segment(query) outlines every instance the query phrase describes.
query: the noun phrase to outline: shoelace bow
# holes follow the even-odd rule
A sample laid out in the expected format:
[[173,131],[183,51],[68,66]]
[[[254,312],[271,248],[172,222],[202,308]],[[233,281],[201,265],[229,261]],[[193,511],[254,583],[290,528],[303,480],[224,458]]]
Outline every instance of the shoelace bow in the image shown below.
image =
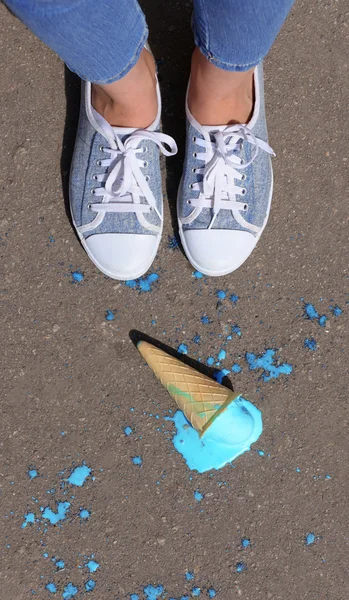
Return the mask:
[[[246,211],[247,204],[235,200],[236,196],[243,196],[246,190],[231,183],[232,178],[242,181],[246,178],[239,172],[249,166],[255,159],[260,149],[270,154],[275,154],[269,145],[261,139],[256,137],[246,125],[227,126],[223,131],[218,131],[212,134],[213,141],[198,138],[194,139],[196,144],[205,148],[207,152],[196,153],[195,158],[206,161],[204,167],[194,169],[194,172],[203,175],[203,180],[190,185],[193,190],[201,190],[198,198],[189,200],[189,204],[199,209],[206,208],[212,208],[213,214],[209,227],[211,228],[219,212],[222,208],[234,211]],[[236,154],[237,150],[241,149],[244,142],[248,142],[254,146],[254,151],[250,160],[245,162]],[[194,208],[192,221],[199,215]],[[187,219],[190,220],[191,214]]]
[[[106,174],[97,175],[94,179],[106,185],[94,189],[93,193],[97,196],[104,196],[101,203],[90,203],[89,207],[92,211],[100,213],[117,212],[125,212],[146,213],[154,210],[162,222],[163,218],[156,205],[156,200],[148,182],[148,177],[141,171],[141,166],[146,166],[143,147],[138,147],[140,141],[148,140],[155,143],[166,157],[177,153],[177,145],[173,138],[160,132],[154,132],[146,130],[137,130],[130,134],[124,142],[110,129],[108,139],[110,147],[102,146],[102,150],[111,156],[107,159],[99,161],[99,166],[110,167]],[[145,198],[147,203],[141,203],[141,198]],[[144,154],[142,158],[136,155],[140,153]]]

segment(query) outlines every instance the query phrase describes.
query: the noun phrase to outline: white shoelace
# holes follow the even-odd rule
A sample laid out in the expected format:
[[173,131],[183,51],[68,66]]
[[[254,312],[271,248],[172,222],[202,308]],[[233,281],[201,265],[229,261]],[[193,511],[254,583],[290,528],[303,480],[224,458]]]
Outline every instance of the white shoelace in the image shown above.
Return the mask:
[[[149,165],[145,159],[145,146],[137,147],[140,141],[148,140],[156,144],[165,156],[170,156],[177,153],[177,145],[173,138],[160,132],[145,130],[136,130],[129,135],[123,143],[120,137],[110,128],[108,139],[110,147],[104,146],[100,148],[103,152],[109,154],[108,158],[99,161],[98,165],[108,168],[107,173],[94,176],[94,181],[105,184],[92,190],[93,195],[103,197],[102,202],[89,204],[89,209],[102,215],[106,213],[124,213],[131,212],[135,213],[143,226],[154,231],[158,231],[159,227],[152,224],[142,217],[142,213],[148,213],[154,210],[162,221],[163,217],[156,205],[156,200],[148,183],[149,179],[142,171],[141,167],[145,168]],[[145,198],[146,203],[141,203],[141,198]]]
[[[207,151],[193,154],[195,159],[205,161],[204,167],[193,169],[193,172],[203,176],[202,181],[191,184],[191,189],[201,192],[199,197],[187,201],[195,209],[181,222],[190,224],[197,218],[203,208],[211,208],[214,212],[208,229],[211,228],[218,214],[221,209],[228,209],[232,211],[235,218],[240,224],[257,233],[260,228],[245,221],[240,213],[248,210],[248,205],[242,201],[239,201],[235,198],[245,196],[246,189],[234,184],[234,180],[243,181],[247,178],[241,171],[250,165],[255,159],[260,149],[270,154],[275,154],[269,145],[261,139],[256,137],[246,125],[232,125],[211,134],[213,141],[194,137],[193,141]],[[241,150],[244,142],[248,142],[254,146],[254,151],[251,159],[245,163],[235,152]]]

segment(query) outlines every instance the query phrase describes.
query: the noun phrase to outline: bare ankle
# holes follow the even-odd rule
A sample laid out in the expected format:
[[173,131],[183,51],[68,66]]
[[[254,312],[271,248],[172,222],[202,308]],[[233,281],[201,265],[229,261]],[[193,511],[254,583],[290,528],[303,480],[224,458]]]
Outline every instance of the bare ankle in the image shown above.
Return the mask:
[[104,117],[110,125],[115,126],[124,127],[147,128],[155,119],[157,114],[158,108],[156,89],[156,71],[154,59],[148,51],[143,50],[138,62],[125,77],[110,84],[92,85],[92,104],[96,111]]

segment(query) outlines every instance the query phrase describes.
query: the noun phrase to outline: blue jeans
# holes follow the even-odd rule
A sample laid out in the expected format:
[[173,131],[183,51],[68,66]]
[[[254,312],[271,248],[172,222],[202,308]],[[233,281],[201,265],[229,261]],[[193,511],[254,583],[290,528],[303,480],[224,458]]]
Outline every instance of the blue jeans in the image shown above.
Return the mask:
[[[57,53],[72,71],[76,72],[81,78],[96,83],[110,83],[123,77],[136,63],[148,36],[148,30],[144,14],[136,0],[4,0],[10,10],[22,20],[37,36]],[[193,27],[195,43],[206,57],[216,66],[229,71],[245,71],[258,64],[268,52],[276,37],[292,5],[294,0],[194,0]]]

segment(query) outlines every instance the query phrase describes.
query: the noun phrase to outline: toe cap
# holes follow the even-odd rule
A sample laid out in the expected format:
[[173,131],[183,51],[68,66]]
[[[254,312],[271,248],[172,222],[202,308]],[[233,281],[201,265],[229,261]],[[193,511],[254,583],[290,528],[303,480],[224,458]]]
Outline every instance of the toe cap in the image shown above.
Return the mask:
[[92,235],[82,242],[89,256],[96,266],[105,274],[113,279],[124,280],[135,279],[142,276],[150,267],[156,255],[160,239],[160,237],[152,235],[134,234],[105,233]]
[[258,239],[250,233],[238,230],[201,229],[199,230],[190,230],[182,231],[182,241],[188,258],[193,266],[203,273],[209,276],[222,276],[234,271],[242,265],[252,252],[256,245]]

